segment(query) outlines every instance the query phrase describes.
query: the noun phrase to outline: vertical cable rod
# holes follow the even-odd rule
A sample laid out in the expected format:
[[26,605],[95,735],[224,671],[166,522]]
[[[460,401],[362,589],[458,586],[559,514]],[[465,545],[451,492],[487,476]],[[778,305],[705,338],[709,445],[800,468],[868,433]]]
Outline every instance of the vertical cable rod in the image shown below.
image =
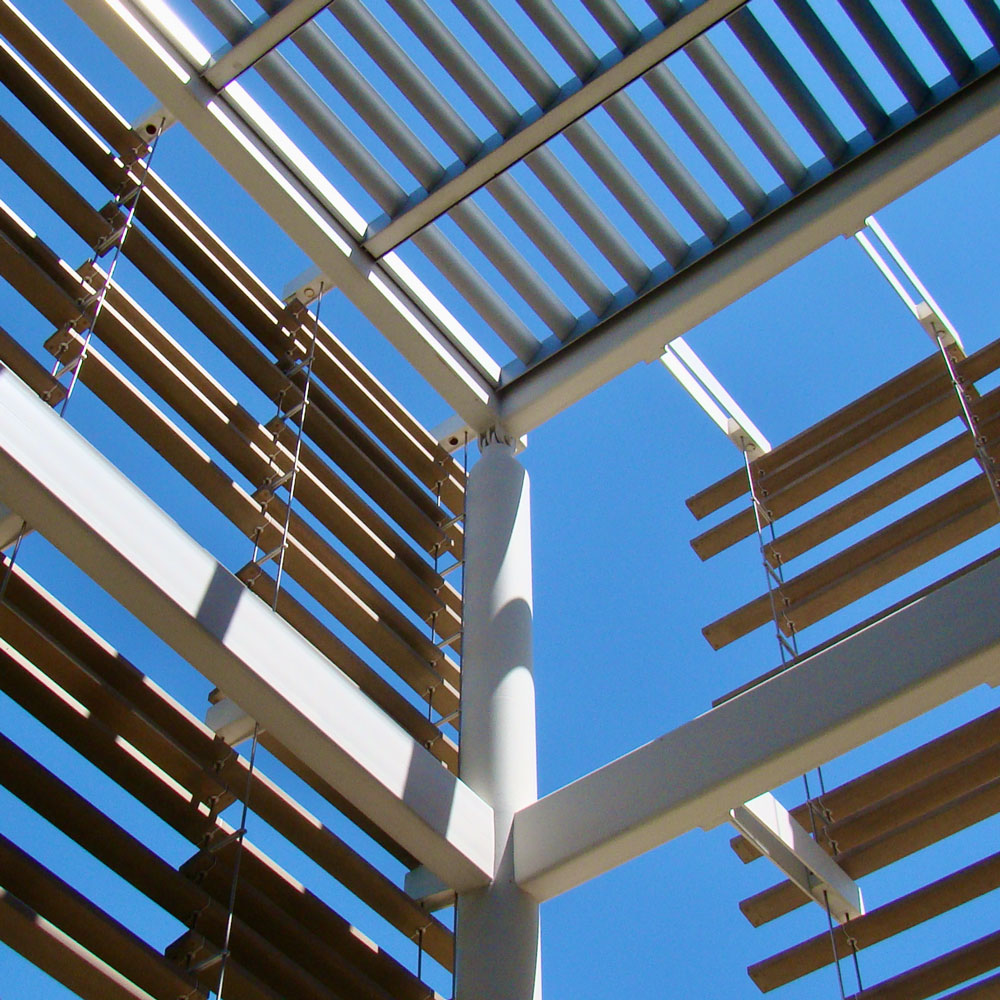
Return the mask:
[[[262,559],[258,560],[263,524],[254,534],[254,563],[276,557],[276,575],[271,605],[272,611],[277,611],[298,473],[300,464],[305,419],[309,408],[313,366],[315,358],[319,327],[319,316],[322,300],[321,293],[316,299],[317,305],[312,324],[309,348],[305,358],[299,366],[305,377],[301,401],[293,408],[297,413],[295,446],[292,451],[292,465],[284,477],[287,483],[287,496],[280,544]],[[230,951],[230,945],[244,844],[246,834],[249,803],[260,731],[259,723],[255,720],[254,725],[245,793],[243,799],[240,824],[236,838],[236,853],[230,890],[224,939],[220,955],[221,962],[216,994],[218,1000],[223,1000],[225,974]],[[279,394],[278,401],[279,416],[286,420],[291,411],[283,411],[283,397]]]
[[[125,222],[118,232],[114,230],[92,247],[93,253],[88,263],[93,264],[114,245],[114,253],[111,264],[100,286],[81,309],[81,319],[86,317],[86,310],[93,308],[93,315],[88,321],[80,351],[70,363],[61,366],[58,355],[54,361],[50,373],[57,381],[67,374],[71,374],[70,382],[59,408],[59,416],[64,419],[70,397],[74,390],[109,289],[122,252],[125,239],[132,226],[138,203],[145,188],[154,154],[166,121],[162,118],[144,161],[139,157],[143,169],[137,185],[132,191],[126,194],[133,164],[123,161],[126,174],[112,203],[116,211],[125,205],[129,206]],[[28,529],[27,523],[23,518],[10,556],[6,557],[2,580],[0,580],[0,602],[4,601],[10,578]]]
[[87,321],[86,331],[79,351],[71,362],[61,366],[57,358],[50,373],[58,380],[69,372],[70,381],[58,412],[64,417],[72,394],[75,388],[109,290],[122,255],[124,243],[132,227],[139,202],[144,191],[151,167],[151,163],[163,130],[165,119],[162,119],[145,159],[138,159],[143,168],[136,187],[128,191],[129,180],[132,175],[132,165],[125,163],[126,175],[112,204],[115,213],[109,223],[113,227],[118,210],[128,205],[125,221],[118,231],[113,228],[110,233],[93,247],[93,255],[88,263],[93,264],[113,246],[114,250],[111,263],[98,289],[82,303],[81,318],[86,318],[87,311],[93,309],[93,314]]
[[276,611],[282,578],[295,490],[299,468],[305,421],[310,403],[310,391],[312,383],[312,375],[319,329],[319,320],[322,301],[323,284],[321,281],[308,353],[302,368],[305,379],[296,428],[296,437],[290,476],[288,483],[288,494],[283,525],[280,551],[278,557],[272,609]]
[[973,403],[964,381],[958,372],[954,362],[949,353],[944,337],[939,335],[936,340],[960,404],[964,421],[973,438],[978,463],[986,477],[996,504],[1000,509],[1000,477],[995,460],[987,449],[987,437],[978,431],[978,421],[972,410]]
[[[762,563],[765,573],[772,616],[783,666],[795,660],[799,654],[796,629],[779,603],[785,601],[781,589],[785,582],[783,564],[776,551],[772,547],[777,565],[773,568],[766,554],[767,534],[773,547],[776,540],[773,515],[762,502],[754,475],[747,441],[742,439],[744,458]],[[820,798],[812,799],[807,773],[802,775],[814,841],[820,842],[816,821],[816,806],[820,808],[824,831],[832,817],[823,802],[825,787],[821,766],[816,768],[821,791]],[[841,1000],[847,1000],[828,895],[823,892],[833,956],[835,964]],[[861,990],[861,974],[854,939],[849,937],[859,986]],[[781,624],[782,617],[789,631],[788,639],[782,632]]]
[[241,819],[236,842],[236,853],[228,903],[227,916],[222,948],[220,955],[221,961],[216,993],[218,1000],[223,1000],[223,990],[230,949],[232,930],[234,919],[236,898],[247,823],[249,802],[252,785],[259,734],[259,724],[255,721],[246,784],[241,813]]
[[[769,532],[772,546],[776,539],[772,515],[759,497],[757,485],[753,472],[749,449],[745,447],[743,452],[753,510],[760,553],[765,575],[769,600],[782,662],[783,665],[798,657],[797,637],[793,623],[779,607],[779,601],[785,601],[781,589],[785,581],[782,561],[777,557],[777,567],[773,568],[767,558],[765,532]],[[780,622],[783,617],[790,631],[787,640],[781,629]]]

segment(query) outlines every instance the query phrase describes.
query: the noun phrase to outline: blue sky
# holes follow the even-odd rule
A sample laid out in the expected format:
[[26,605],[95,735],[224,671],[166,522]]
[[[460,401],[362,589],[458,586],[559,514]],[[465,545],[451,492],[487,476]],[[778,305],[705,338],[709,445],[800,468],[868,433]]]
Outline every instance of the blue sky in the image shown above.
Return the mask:
[[[760,592],[763,575],[752,539],[703,565],[688,544],[700,529],[683,500],[740,465],[740,455],[658,364],[634,368],[531,434],[523,460],[532,477],[540,786],[546,793],[708,709],[713,699],[778,663],[777,643],[767,628],[715,653],[700,635],[701,627]],[[777,880],[763,861],[744,867],[728,849],[729,829],[691,833],[543,907],[544,988],[549,997],[757,996],[744,966],[824,929],[826,916],[814,906],[755,931],[738,912],[737,901]],[[839,238],[690,333],[686,337],[770,440],[778,443],[932,352],[932,344],[854,242]],[[960,331],[970,352],[994,339],[1000,211],[1000,145],[995,140],[880,212],[879,218]],[[276,291],[307,265],[302,256],[179,128],[165,135],[155,167]],[[200,713],[208,685],[37,538],[24,545],[22,564],[152,676]],[[234,568],[248,560],[247,544],[121,428],[82,389],[69,417],[197,538]],[[180,932],[1,792],[0,828],[160,947]],[[80,28],[59,0],[35,0],[26,11],[81,67],[128,118],[143,112],[152,99]],[[860,956],[866,986],[990,930],[993,896]],[[341,337],[429,427],[448,415],[448,409],[350,306],[331,295],[323,317],[337,316]],[[166,857],[182,861],[191,851],[147,818],[3,698],[0,724],[106,802],[109,812],[141,830]],[[998,823],[989,821],[864,881],[869,906],[887,901],[991,851]],[[827,785],[836,784],[997,704],[996,694],[983,688],[826,767]],[[848,626],[999,544],[996,528],[809,632],[805,647]],[[83,261],[87,251],[2,167],[0,194],[71,262]],[[345,914],[405,961],[412,962],[414,948],[347,901],[308,861],[273,845],[276,857],[345,908]],[[0,949],[0,997],[69,995]],[[43,321],[1,285],[5,327],[35,346],[49,333]],[[777,992],[779,997],[838,996],[835,974],[829,968]],[[193,348],[195,336],[162,301],[156,314]],[[5,94],[1,113],[30,130],[28,115]],[[144,281],[124,266],[122,281],[141,298]],[[801,784],[777,793],[788,806],[800,801]],[[270,851],[273,838],[252,826],[250,836]],[[105,196],[76,173],[95,205]],[[447,978],[434,972],[432,985],[449,996]]]

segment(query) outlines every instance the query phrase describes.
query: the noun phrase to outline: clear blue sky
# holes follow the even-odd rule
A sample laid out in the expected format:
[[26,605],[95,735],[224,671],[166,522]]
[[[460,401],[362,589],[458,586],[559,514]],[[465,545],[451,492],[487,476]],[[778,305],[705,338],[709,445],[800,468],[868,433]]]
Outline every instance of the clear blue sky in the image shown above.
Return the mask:
[[[548,792],[708,709],[714,698],[778,663],[776,643],[767,628],[715,654],[699,628],[760,592],[763,576],[752,540],[703,565],[688,544],[699,529],[683,500],[738,466],[741,457],[659,365],[637,367],[531,434],[524,459],[533,483],[537,687],[541,791]],[[756,931],[738,914],[737,901],[776,880],[763,861],[744,867],[728,849],[729,829],[694,832],[543,907],[544,989],[549,998],[754,997],[744,966],[825,928],[825,915],[815,906]],[[776,444],[930,353],[933,346],[853,241],[838,239],[693,331],[687,338],[770,440]],[[994,141],[879,213],[880,219],[974,351],[996,335],[996,267],[1000,238],[1000,145]],[[156,168],[276,291],[308,262],[178,128],[164,137]],[[24,545],[23,564],[153,677],[201,713],[208,686],[34,536]],[[248,544],[152,460],[144,445],[115,425],[83,389],[70,417],[182,524],[233,568],[249,559]],[[132,894],[110,886],[109,877],[1,792],[0,828],[160,947],[181,932]],[[56,0],[34,0],[21,6],[130,119],[153,102]],[[866,986],[990,930],[994,896],[860,957]],[[430,427],[449,414],[445,406],[349,306],[331,296],[324,319],[337,315],[342,339]],[[991,821],[865,881],[869,906],[888,900],[993,850],[999,825]],[[996,694],[981,690],[826,768],[830,786],[997,704]],[[137,809],[4,699],[0,700],[0,726],[22,737],[28,750],[53,759],[134,827]],[[849,625],[999,544],[996,529],[820,626],[805,646]],[[0,194],[72,263],[83,261],[87,251],[2,167]],[[414,961],[413,947],[341,898],[314,866],[273,847],[280,861],[342,906],[346,915],[406,962]],[[0,949],[0,998],[69,995]],[[49,334],[44,322],[0,284],[5,327],[35,346]],[[829,968],[778,992],[778,997],[838,996],[835,976]],[[154,847],[179,864],[191,850],[152,822],[138,821]],[[38,136],[23,108],[4,93],[0,112]],[[194,334],[163,305],[160,318],[194,348]],[[97,205],[104,194],[78,171],[74,176]],[[141,297],[144,282],[127,267],[122,280]],[[778,792],[788,806],[800,801],[800,785]],[[39,135],[39,145],[67,164],[52,142]],[[438,976],[432,984],[448,996],[447,979]],[[249,832],[270,851],[267,832]]]

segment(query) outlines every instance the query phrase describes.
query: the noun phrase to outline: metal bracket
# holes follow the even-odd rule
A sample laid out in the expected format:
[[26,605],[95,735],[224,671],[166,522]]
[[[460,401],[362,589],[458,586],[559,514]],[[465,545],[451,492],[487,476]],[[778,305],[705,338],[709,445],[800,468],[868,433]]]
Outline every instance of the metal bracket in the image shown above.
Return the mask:
[[752,459],[771,450],[770,443],[696,354],[680,336],[664,346],[660,361],[688,393],[736,446]]
[[764,794],[730,811],[730,818],[733,825],[798,886],[805,893],[825,908],[829,906],[831,916],[840,923],[863,915],[865,910],[861,889],[815,841],[770,792]]
[[246,713],[231,698],[225,697],[208,707],[205,718],[205,724],[217,734],[227,745],[234,747],[252,737],[256,721]]
[[424,909],[431,912],[449,907],[455,902],[456,891],[422,865],[407,873],[404,880],[404,891]]

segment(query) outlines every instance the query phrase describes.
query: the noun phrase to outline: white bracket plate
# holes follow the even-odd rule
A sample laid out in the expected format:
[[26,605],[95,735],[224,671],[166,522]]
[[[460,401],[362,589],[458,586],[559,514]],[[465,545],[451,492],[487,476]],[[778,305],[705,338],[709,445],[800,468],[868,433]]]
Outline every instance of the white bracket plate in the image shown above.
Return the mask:
[[206,712],[205,723],[211,729],[228,745],[233,747],[253,736],[255,720],[230,698],[225,697],[216,703],[212,704]]
[[732,824],[800,888],[823,907],[829,905],[830,915],[840,923],[862,916],[865,912],[861,889],[813,839],[771,793],[766,793],[730,811]]

